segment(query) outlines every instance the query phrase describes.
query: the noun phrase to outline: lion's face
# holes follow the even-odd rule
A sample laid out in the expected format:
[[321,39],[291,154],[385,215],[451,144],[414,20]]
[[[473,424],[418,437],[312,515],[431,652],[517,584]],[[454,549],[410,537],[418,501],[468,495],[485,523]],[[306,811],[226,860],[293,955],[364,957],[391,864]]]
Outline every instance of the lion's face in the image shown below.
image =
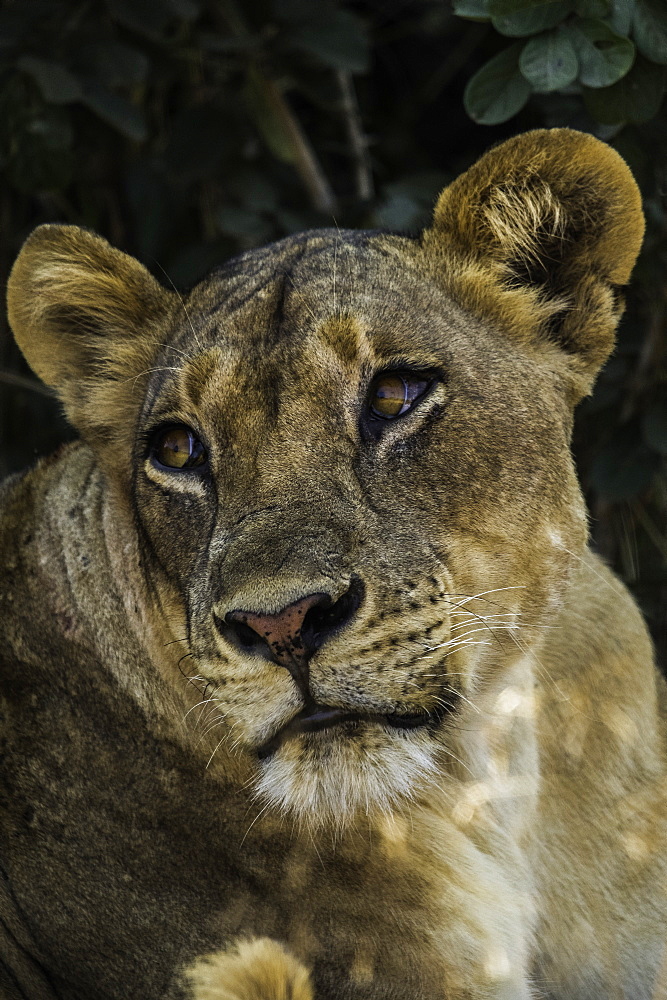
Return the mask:
[[[138,264],[79,229],[44,227],[21,254],[10,287],[11,322],[34,368],[58,387],[134,522],[140,546],[145,599],[157,609],[175,601],[186,624],[188,653],[173,685],[196,677],[205,710],[188,713],[193,727],[200,721],[220,756],[236,752],[251,760],[255,791],[268,803],[307,822],[345,821],[360,811],[388,807],[428,786],[452,762],[451,738],[464,705],[474,704],[476,691],[535,649],[566,588],[568,573],[585,545],[585,516],[568,446],[573,406],[611,346],[619,305],[609,286],[626,280],[642,230],[635,217],[625,263],[608,233],[637,201],[627,170],[615,154],[591,138],[562,130],[520,137],[492,152],[440,196],[434,227],[417,240],[323,229],[244,255],[200,284],[184,302],[161,289]],[[36,326],[63,335],[57,365]],[[73,373],[86,350],[94,376],[87,391]],[[607,243],[615,255],[600,264]]]
[[[560,597],[571,552],[580,551],[586,531],[568,449],[569,415],[559,392],[558,358],[533,357],[460,310],[428,277],[383,251],[382,239],[325,231],[275,246],[214,275],[190,298],[158,356],[141,416],[133,493],[146,546],[176,585],[188,612],[189,672],[203,677],[216,711],[205,716],[223,741],[258,756],[258,786],[271,801],[305,816],[326,812],[339,816],[411,793],[439,770],[447,750],[449,722],[489,669],[497,669],[532,645]],[[264,634],[274,624],[302,648],[281,654]],[[172,468],[174,445],[195,464]],[[294,610],[294,621],[282,623],[285,608]]]

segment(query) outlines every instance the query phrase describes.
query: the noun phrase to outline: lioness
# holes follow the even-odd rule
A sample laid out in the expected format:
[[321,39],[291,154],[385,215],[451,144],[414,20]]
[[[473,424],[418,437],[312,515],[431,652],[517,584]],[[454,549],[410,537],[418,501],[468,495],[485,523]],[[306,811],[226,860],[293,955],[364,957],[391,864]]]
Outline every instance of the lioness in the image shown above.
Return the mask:
[[644,622],[624,587],[587,548],[587,520],[570,453],[571,414],[609,353],[643,228],[640,198],[629,170],[615,151],[588,135],[558,129],[520,135],[494,149],[441,193],[431,226],[417,238],[376,232],[312,231],[245,254],[215,271],[183,299],[97,235],[71,226],[42,226],[26,241],[8,282],[9,319],[33,371],[56,390],[82,439],[5,484],[0,493],[2,786],[0,913],[0,993],[4,1000],[284,1000],[525,1000],[539,998],[646,1000],[667,995],[667,769],[659,702],[664,696]]

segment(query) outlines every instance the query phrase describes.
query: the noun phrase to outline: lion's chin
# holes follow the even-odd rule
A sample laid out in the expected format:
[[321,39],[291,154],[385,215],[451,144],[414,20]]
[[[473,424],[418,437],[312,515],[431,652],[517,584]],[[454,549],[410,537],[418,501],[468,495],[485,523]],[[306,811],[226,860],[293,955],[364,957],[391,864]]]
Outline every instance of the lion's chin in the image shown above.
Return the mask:
[[425,790],[437,777],[437,748],[432,736],[427,731],[391,731],[377,722],[346,722],[332,729],[295,735],[284,741],[275,753],[260,761],[255,790],[258,797],[282,814],[311,829],[325,826],[346,827],[359,816],[390,812]]

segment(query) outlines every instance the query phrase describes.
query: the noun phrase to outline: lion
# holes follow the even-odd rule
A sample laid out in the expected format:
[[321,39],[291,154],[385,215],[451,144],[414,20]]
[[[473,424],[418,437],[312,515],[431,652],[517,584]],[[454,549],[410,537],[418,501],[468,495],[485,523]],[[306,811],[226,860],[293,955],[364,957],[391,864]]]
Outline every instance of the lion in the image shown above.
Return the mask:
[[604,997],[640,1000],[667,996],[667,779],[665,691],[642,616],[625,587],[588,548],[588,523],[570,449],[573,411],[609,354],[644,227],[639,191],[620,155],[590,135],[560,128],[518,135],[491,150],[440,194],[430,226],[417,236],[323,229],[292,236],[221,265],[185,296],[161,286],[141,264],[90,232],[70,225],[42,225],[27,239],[10,275],[7,309],[16,340],[35,373],[55,390],[80,438],[0,488],[1,620],[0,994],[4,1000],[587,1000]]

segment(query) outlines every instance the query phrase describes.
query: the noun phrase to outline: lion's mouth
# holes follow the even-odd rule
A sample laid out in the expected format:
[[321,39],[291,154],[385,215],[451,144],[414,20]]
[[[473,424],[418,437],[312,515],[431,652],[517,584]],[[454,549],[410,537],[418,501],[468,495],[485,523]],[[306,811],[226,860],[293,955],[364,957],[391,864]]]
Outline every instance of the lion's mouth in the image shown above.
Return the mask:
[[409,714],[384,714],[368,712],[359,712],[313,703],[308,705],[257,750],[258,757],[263,760],[273,755],[285,741],[300,734],[317,732],[348,723],[373,722],[390,726],[397,729],[415,729],[426,726],[442,717],[442,710],[426,711]]

